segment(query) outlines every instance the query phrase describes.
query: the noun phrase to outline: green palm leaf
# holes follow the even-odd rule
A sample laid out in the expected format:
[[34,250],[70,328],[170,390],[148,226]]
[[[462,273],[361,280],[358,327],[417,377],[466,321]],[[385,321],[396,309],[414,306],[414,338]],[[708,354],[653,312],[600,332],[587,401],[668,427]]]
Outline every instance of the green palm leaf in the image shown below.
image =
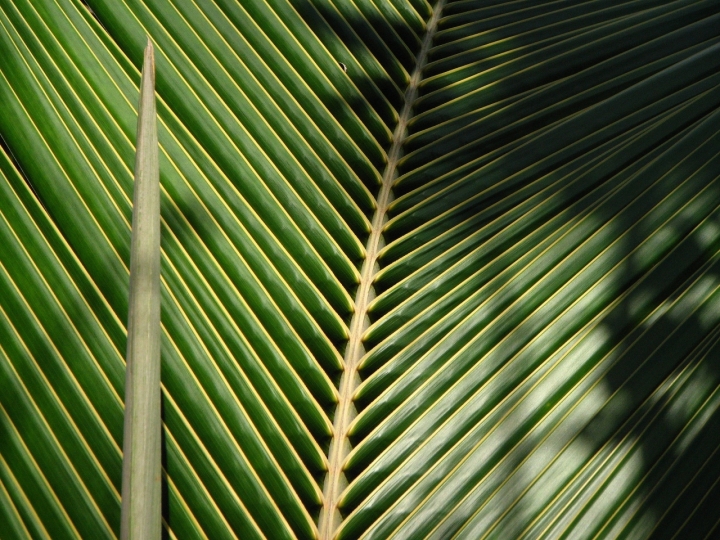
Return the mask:
[[105,538],[119,535],[133,173],[140,68],[148,35],[155,45],[162,239],[163,520],[167,535],[178,538],[484,538],[709,537],[718,532],[720,384],[720,160],[720,7],[712,0],[552,1],[296,0],[40,0],[0,1],[0,406],[0,528],[3,538]]

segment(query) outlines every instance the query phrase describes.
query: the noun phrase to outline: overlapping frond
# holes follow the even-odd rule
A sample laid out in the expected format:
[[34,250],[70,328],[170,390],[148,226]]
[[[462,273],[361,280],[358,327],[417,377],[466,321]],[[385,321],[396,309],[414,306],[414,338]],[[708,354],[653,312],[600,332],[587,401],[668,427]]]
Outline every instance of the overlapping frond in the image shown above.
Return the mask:
[[[345,517],[338,538],[486,538],[580,537],[663,534],[700,538],[716,525],[717,516],[677,511],[680,491],[685,508],[717,497],[717,488],[704,477],[717,465],[720,373],[718,369],[720,169],[717,152],[720,123],[720,9],[713,2],[516,2],[496,4],[464,1],[446,5],[429,57],[394,190],[374,284],[378,293],[368,309],[373,323],[363,336],[367,351],[359,366],[364,379],[354,395],[359,412],[348,432],[355,446],[344,464],[351,482],[340,500]],[[652,521],[663,514],[672,527]]]

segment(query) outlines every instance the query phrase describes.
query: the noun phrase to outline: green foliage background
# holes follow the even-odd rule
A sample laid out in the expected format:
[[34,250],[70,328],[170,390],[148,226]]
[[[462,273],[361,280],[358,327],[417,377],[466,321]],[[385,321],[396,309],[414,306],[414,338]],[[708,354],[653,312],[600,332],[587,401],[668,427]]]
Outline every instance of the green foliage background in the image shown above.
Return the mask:
[[110,538],[119,533],[124,364],[136,108],[143,48],[149,35],[156,47],[162,211],[162,359],[166,535],[178,538],[315,538],[331,437],[334,411],[358,283],[382,178],[391,178],[393,199],[386,215],[354,400],[357,414],[350,427],[338,538],[710,537],[719,534],[720,456],[720,6],[716,0],[548,1],[457,0],[442,4],[397,167],[386,171],[387,155],[433,7],[419,0],[0,0],[0,537],[5,538]]

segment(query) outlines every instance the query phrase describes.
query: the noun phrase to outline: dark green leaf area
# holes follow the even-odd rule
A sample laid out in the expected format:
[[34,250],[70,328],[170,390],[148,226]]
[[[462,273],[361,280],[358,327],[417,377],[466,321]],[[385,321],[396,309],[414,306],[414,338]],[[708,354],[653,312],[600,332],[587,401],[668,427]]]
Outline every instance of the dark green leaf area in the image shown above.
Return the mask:
[[[536,321],[551,321],[543,317],[558,317],[566,309],[574,318],[551,338],[560,340],[585,324],[604,306],[603,301],[611,300],[629,286],[690,231],[681,227],[684,220],[678,212],[682,207],[659,209],[637,221],[637,228],[632,228],[608,244],[597,244],[605,231],[600,229],[571,259],[551,270],[537,283],[525,292],[512,304],[502,302],[499,295],[492,299],[499,303],[496,309],[488,308],[486,316],[471,315],[454,329],[452,336],[445,335],[420,361],[415,375],[406,365],[396,366],[397,357],[383,371],[393,368],[403,384],[390,386],[370,409],[377,414],[385,407],[396,408],[428,379],[428,373],[432,373],[456,354],[452,367],[446,365],[439,379],[448,381],[442,385],[438,382],[424,390],[427,396],[413,397],[415,406],[406,420],[398,421],[397,426],[405,426],[420,415],[433,400],[429,395],[439,395],[481,357],[501,349],[508,357],[525,348],[528,340],[539,328]],[[638,245],[630,239],[642,227],[671,217],[674,212],[676,218]],[[701,196],[683,205],[687,212],[698,210],[703,217],[720,202],[717,197],[710,199]],[[368,410],[355,421],[352,434],[362,437],[368,426],[378,425]],[[482,371],[493,372],[493,366],[500,365],[486,358],[481,364],[475,364]],[[639,274],[634,276],[623,267],[628,258]],[[683,257],[673,261],[678,272],[682,271],[686,253],[682,253]],[[591,283],[600,292],[581,296]],[[584,248],[590,251],[588,259],[582,255]],[[480,342],[478,332],[481,328],[485,338]],[[559,291],[553,286],[552,282],[563,285]],[[483,311],[480,302],[474,313]],[[710,184],[708,189],[717,190],[716,184]],[[534,355],[539,361],[539,350],[535,349]],[[627,247],[618,249],[613,247],[623,244]],[[640,199],[651,203],[650,197]],[[658,278],[657,282],[661,285],[665,281]],[[612,286],[601,284],[614,281]],[[584,311],[579,311],[578,305],[582,305]],[[704,200],[708,204],[702,210]],[[368,455],[374,455],[371,448]]]
[[720,374],[717,362],[720,288],[720,164],[717,146],[720,135],[717,4],[690,1],[662,2],[480,2],[465,0],[446,4],[423,76],[383,233],[386,243],[381,252],[360,371],[363,380],[353,394],[358,413],[349,430],[353,448],[343,465],[350,482],[340,500],[344,517],[337,538],[599,538],[709,535],[719,527],[717,516],[702,516],[683,501],[688,496],[702,509],[716,496],[716,483],[699,477],[717,468]]
[[[388,314],[398,304],[400,299],[413,295],[425,306],[428,299],[436,299],[502,254],[504,259],[513,261],[541,238],[556,232],[561,224],[573,217],[592,212],[614,188],[649,162],[662,151],[661,147],[643,155],[675,130],[707,112],[707,104],[698,99],[677,107],[659,118],[645,123],[614,139],[545,176],[503,197],[497,197],[497,202],[490,204],[475,216],[424,246],[410,257],[406,257],[382,270],[376,278],[383,283],[405,272],[410,275],[385,291],[371,305],[371,314],[381,320],[368,331],[366,337],[371,343],[395,329],[403,320],[403,308],[398,308]],[[424,290],[423,284],[434,279],[438,286]],[[453,272],[445,272],[444,268],[453,268]]]

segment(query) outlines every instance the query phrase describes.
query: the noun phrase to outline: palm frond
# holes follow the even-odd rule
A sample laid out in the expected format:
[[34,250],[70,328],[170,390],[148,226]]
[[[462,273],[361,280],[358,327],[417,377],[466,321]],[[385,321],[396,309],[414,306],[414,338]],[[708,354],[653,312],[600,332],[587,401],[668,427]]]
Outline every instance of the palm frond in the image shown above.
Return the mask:
[[104,538],[119,535],[126,334],[135,130],[140,68],[148,35],[156,46],[159,161],[161,191],[164,526],[175,538],[485,538],[708,537],[717,531],[720,353],[720,192],[717,147],[720,125],[720,8],[713,0],[551,1],[451,0],[430,5],[423,0],[20,0],[0,2],[0,387],[0,527],[9,537]]

